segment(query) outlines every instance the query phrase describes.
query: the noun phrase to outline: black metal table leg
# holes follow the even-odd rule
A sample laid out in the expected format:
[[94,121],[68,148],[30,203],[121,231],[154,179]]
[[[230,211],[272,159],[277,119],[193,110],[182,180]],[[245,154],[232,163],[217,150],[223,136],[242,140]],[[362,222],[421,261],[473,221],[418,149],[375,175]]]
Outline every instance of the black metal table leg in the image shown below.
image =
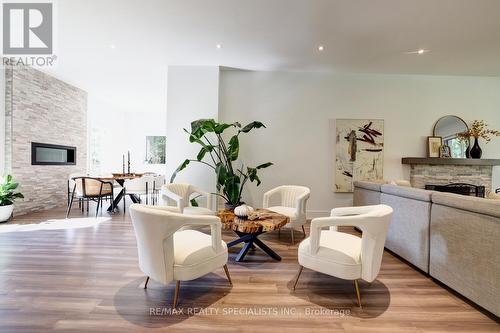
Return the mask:
[[129,195],[133,203],[141,203],[141,201],[140,197],[134,194],[131,194]]
[[238,244],[243,242],[247,242],[251,240],[253,237],[253,235],[251,234],[244,234],[244,235],[237,239],[227,244],[228,249],[229,248],[234,246]]
[[249,250],[253,244],[253,240],[251,240],[247,242],[239,253],[235,260],[238,262],[244,261],[243,260]]
[[258,247],[272,258],[280,262],[281,257],[275,252],[260,240],[258,238],[259,235],[263,234],[263,232],[252,233],[248,234],[234,231],[241,237],[227,244],[228,248],[232,247],[238,244],[245,242],[245,244],[239,253],[235,260],[240,263],[244,258],[250,249],[255,249],[255,245]]
[[114,207],[115,208],[119,206],[118,205],[122,199],[124,195],[124,189],[122,188],[120,192],[118,194],[113,200],[113,204],[109,206],[107,210],[108,212],[112,212]]
[[263,250],[266,253],[271,257],[276,260],[279,261],[281,261],[281,257],[275,252],[260,240],[256,237],[255,238],[253,241],[253,243]]

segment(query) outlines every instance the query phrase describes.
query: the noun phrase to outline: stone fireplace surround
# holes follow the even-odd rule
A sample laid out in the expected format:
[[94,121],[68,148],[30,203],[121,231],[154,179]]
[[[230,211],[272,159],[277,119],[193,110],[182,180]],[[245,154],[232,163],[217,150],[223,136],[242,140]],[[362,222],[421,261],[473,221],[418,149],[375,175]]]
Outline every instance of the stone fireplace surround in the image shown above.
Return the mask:
[[402,159],[402,163],[410,166],[410,181],[413,187],[425,189],[425,185],[446,185],[452,183],[466,183],[486,187],[486,194],[492,190],[492,180],[493,166],[500,165],[500,159],[466,159],[444,158],[416,158],[410,157]]

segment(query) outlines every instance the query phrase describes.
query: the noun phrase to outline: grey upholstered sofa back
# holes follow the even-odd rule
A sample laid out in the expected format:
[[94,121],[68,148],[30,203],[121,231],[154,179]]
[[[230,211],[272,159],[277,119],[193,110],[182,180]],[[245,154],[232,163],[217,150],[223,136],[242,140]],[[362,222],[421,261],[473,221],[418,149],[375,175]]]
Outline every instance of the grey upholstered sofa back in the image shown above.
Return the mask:
[[433,201],[430,230],[430,262],[429,274],[450,287],[496,315],[500,317],[500,201],[469,197],[445,193],[435,193],[431,196]]
[[429,256],[429,232],[431,208],[431,198],[432,192],[415,188],[403,187],[395,185],[382,185],[381,188],[382,193],[380,199],[382,204],[388,205],[394,209],[392,220],[387,234],[386,247],[428,274]]
[[353,206],[358,206],[375,205],[380,204],[380,199],[381,189],[382,183],[378,183],[366,181],[354,181]]

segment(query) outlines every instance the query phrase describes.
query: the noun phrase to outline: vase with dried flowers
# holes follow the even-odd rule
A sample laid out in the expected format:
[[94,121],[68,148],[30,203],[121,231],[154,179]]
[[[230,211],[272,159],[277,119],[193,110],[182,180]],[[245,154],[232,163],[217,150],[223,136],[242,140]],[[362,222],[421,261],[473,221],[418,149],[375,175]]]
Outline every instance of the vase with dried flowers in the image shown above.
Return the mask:
[[470,148],[470,157],[478,159],[482,157],[482,150],[479,144],[479,138],[484,139],[488,144],[493,137],[500,136],[500,131],[489,129],[487,124],[482,120],[474,120],[468,130],[459,134],[458,137],[462,140],[469,140],[472,136],[474,139],[474,144],[472,148]]

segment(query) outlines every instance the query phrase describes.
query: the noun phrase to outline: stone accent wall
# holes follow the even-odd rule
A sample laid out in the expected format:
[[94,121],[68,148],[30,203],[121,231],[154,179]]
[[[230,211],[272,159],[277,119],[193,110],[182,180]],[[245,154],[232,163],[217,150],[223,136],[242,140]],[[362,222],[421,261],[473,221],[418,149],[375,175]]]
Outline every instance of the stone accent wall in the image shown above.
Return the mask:
[[[25,200],[16,202],[15,215],[66,205],[67,199],[67,179],[71,173],[82,173],[86,172],[87,156],[87,93],[82,90],[35,69],[27,67],[17,67],[6,70],[6,171],[14,176],[15,180],[20,183],[20,190],[25,196]],[[31,165],[31,142],[36,142],[72,146],[77,146],[77,154],[76,165],[61,166],[45,165]]]
[[491,191],[492,181],[492,166],[451,165],[411,165],[410,174],[410,181],[413,187],[424,188],[428,184],[444,185],[452,183],[465,183],[482,186],[485,186],[487,192]]

